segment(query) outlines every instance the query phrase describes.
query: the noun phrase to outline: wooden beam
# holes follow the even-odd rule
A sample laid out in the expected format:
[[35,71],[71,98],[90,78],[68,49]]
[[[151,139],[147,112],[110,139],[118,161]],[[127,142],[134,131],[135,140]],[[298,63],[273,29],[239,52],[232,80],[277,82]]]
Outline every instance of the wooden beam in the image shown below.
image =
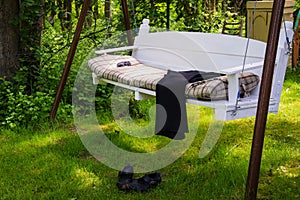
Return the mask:
[[80,16],[77,25],[73,38],[64,69],[59,85],[54,102],[51,110],[49,119],[52,120],[55,118],[56,114],[62,94],[64,90],[68,76],[74,57],[77,47],[82,29],[87,13],[91,0],[84,0]]
[[127,33],[127,37],[129,46],[132,46],[133,44],[133,39],[131,31],[130,19],[128,9],[127,0],[122,0],[122,8],[125,22],[125,26]]
[[265,133],[265,129],[266,125],[270,99],[272,82],[274,70],[276,56],[278,43],[279,38],[285,0],[277,0],[273,2],[272,13],[269,32],[264,65],[261,83],[258,105],[253,138],[250,158],[247,181],[245,199],[250,200],[256,199],[260,169],[263,146]]

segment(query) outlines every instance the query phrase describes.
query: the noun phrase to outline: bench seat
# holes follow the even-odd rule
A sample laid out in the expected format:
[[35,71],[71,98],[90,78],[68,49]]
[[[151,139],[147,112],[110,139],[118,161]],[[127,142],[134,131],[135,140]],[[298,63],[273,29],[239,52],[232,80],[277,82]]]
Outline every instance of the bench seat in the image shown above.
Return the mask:
[[[131,56],[117,55],[110,55],[106,54],[97,57],[93,59],[89,60],[89,66],[92,72],[98,77],[127,85],[150,90],[155,91],[157,82],[164,77],[167,72],[166,70],[154,68],[143,64],[136,59]],[[224,100],[228,99],[228,81],[226,76],[220,76],[220,77],[209,79],[204,81],[200,81],[187,84],[186,87],[185,93],[188,98],[206,100]],[[251,91],[256,88],[259,82],[259,76],[249,72],[244,73],[239,75],[240,90],[241,96],[249,96]],[[117,67],[117,63],[128,61],[132,64],[129,66]]]

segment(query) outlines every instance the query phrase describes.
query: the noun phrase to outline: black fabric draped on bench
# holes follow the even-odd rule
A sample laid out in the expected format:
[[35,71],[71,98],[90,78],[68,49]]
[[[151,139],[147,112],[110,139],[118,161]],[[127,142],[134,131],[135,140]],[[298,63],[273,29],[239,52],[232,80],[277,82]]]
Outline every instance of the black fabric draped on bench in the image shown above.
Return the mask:
[[167,74],[157,83],[156,88],[156,113],[155,134],[165,136],[172,139],[177,139],[177,140],[185,138],[185,133],[188,132],[188,127],[186,109],[186,101],[185,90],[186,84],[198,81],[206,80],[212,78],[221,76],[221,74],[210,72],[203,72],[194,70],[190,71],[181,71],[177,72],[168,70]]

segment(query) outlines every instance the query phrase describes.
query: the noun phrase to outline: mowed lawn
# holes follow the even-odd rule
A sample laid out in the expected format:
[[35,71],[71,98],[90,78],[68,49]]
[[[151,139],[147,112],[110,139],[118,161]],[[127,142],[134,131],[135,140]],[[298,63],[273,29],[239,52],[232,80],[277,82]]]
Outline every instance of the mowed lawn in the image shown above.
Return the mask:
[[[210,153],[204,158],[199,158],[199,150],[204,139],[206,123],[200,120],[198,132],[193,142],[187,151],[176,161],[160,170],[162,174],[162,182],[158,187],[142,193],[132,191],[128,192],[119,191],[116,186],[118,171],[106,166],[91,156],[82,143],[73,125],[64,125],[60,124],[52,125],[46,124],[36,128],[20,128],[16,130],[1,130],[0,137],[1,146],[0,151],[0,199],[133,199],[240,199],[244,197],[255,117],[243,119],[226,122],[223,127],[222,133],[216,145]],[[279,113],[269,115],[267,125],[258,192],[258,199],[300,199],[300,85],[300,71],[295,72],[289,69],[284,86]],[[121,131],[108,131],[112,141],[121,146],[136,146],[138,141],[132,140],[127,145],[125,133]],[[114,130],[118,129],[117,125],[107,117],[107,113],[103,113],[98,117],[108,124],[108,129]],[[166,138],[159,137],[150,141],[154,144],[168,142]],[[151,144],[146,142],[138,148],[151,152]],[[136,178],[144,174],[135,174]],[[118,143],[118,139],[122,139],[122,143]]]

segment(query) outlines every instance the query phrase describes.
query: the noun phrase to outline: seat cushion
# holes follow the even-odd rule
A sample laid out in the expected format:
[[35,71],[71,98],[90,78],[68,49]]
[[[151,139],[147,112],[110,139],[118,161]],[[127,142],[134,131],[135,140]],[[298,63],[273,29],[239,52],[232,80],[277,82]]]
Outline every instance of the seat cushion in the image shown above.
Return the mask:
[[[223,100],[228,99],[228,80],[227,76],[222,76],[218,77],[202,81],[191,83],[186,86],[186,94],[190,97],[194,97],[198,99],[205,100]],[[239,89],[241,98],[249,96],[252,90],[256,88],[259,82],[259,76],[256,75],[250,72],[245,72],[243,73],[238,75],[239,83],[240,87]]]
[[[141,63],[138,60],[131,56],[117,55],[102,55],[88,61],[88,65],[91,71],[95,73],[98,77],[122,83],[131,86],[143,88],[155,91],[156,89],[156,83],[163,78],[167,71],[148,66]],[[203,100],[224,100],[228,99],[228,80],[226,76],[221,76],[219,77],[196,82],[190,83],[186,85],[186,93],[187,97],[192,98]],[[259,76],[249,72],[244,72],[243,74],[239,74],[240,92],[241,97],[249,96],[252,90],[256,88],[259,82]],[[119,63],[126,62],[126,61],[130,62],[131,66],[127,66],[117,67]]]
[[[162,78],[163,78],[166,73],[166,71],[147,66],[141,63],[137,60],[131,56],[109,55],[102,55],[88,61],[88,65],[91,70],[99,77],[133,86],[153,90],[155,91],[157,82]],[[117,67],[117,63],[128,61],[132,64],[129,66]]]

